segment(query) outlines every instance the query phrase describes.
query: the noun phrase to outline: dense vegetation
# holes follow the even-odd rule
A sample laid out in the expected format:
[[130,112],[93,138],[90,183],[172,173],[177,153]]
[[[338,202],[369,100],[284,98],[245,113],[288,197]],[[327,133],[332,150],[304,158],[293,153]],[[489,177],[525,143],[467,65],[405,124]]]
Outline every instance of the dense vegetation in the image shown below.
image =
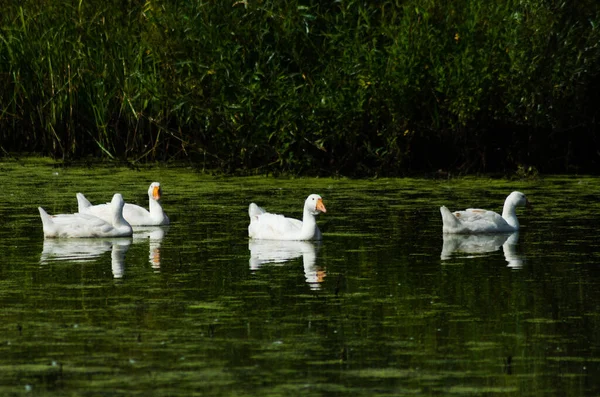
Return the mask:
[[91,0],[4,0],[0,17],[0,148],[4,152],[37,152],[67,159],[103,156],[131,161],[188,160],[201,167],[250,172],[338,173],[350,175],[397,174],[412,171],[448,170],[471,171],[508,171],[531,166],[546,172],[595,171],[600,162],[597,116],[600,108],[600,3],[595,0],[569,2],[550,0],[459,0],[448,2],[429,0],[361,1],[273,0],[217,1]]

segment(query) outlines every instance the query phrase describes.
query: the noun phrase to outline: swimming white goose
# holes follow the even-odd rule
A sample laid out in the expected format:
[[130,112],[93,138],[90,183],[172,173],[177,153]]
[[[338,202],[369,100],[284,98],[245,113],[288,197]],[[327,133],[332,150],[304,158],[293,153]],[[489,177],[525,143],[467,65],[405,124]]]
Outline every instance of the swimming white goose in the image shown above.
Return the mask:
[[320,195],[312,194],[305,201],[302,221],[267,212],[252,202],[249,207],[250,224],[248,227],[248,233],[250,238],[258,239],[279,240],[321,240],[322,236],[320,231],[317,226],[315,216],[323,212],[327,212]]
[[463,211],[451,212],[444,206],[440,207],[443,223],[443,233],[463,233],[467,234],[480,233],[488,233],[511,232],[519,230],[519,223],[516,214],[516,206],[530,206],[529,201],[523,193],[515,191],[510,194],[506,199],[503,209],[502,216],[492,211],[480,209],[467,209]]
[[[164,212],[159,201],[162,194],[160,183],[154,181],[148,189],[149,203],[149,211],[142,207],[134,204],[126,203],[123,209],[123,216],[128,223],[134,226],[157,226],[169,224],[169,218]],[[85,197],[82,193],[77,193],[78,209],[80,213],[89,214],[99,217],[107,221],[111,220],[111,213],[109,204],[92,205]]]
[[72,238],[109,237],[127,237],[132,236],[133,231],[129,223],[124,219],[122,214],[124,202],[121,194],[118,193],[113,196],[110,206],[112,218],[109,222],[93,215],[77,213],[75,214],[63,214],[52,216],[48,215],[43,208],[38,207],[43,225],[43,230],[45,238],[59,238],[57,237]]

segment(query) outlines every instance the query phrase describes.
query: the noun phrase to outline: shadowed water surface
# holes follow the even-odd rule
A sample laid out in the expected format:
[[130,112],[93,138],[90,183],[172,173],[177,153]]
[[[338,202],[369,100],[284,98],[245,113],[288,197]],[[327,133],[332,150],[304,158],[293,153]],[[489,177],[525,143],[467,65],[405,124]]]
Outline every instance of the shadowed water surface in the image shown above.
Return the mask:
[[[25,163],[0,163],[2,187],[0,245],[3,258],[0,268],[0,395],[239,395],[243,396],[290,395],[591,395],[600,393],[600,245],[596,231],[600,213],[600,177],[545,177],[529,181],[470,178],[445,180],[417,179],[346,180],[332,179],[223,178],[200,175],[191,169],[57,168],[46,162],[29,160]],[[156,179],[163,187],[163,206],[173,222],[169,228],[138,228],[132,239],[44,240],[37,206],[43,206],[50,214],[76,211],[75,193],[81,191],[94,203],[106,202],[118,191],[127,201],[147,206],[147,186]],[[247,205],[252,201],[270,211],[298,217],[308,193],[321,193],[328,211],[317,219],[324,236],[322,242],[254,242],[247,239]],[[517,209],[522,228],[518,234],[493,236],[441,236],[440,204],[456,210],[474,206],[500,211],[505,197],[512,190],[522,190],[534,205],[533,210]]]

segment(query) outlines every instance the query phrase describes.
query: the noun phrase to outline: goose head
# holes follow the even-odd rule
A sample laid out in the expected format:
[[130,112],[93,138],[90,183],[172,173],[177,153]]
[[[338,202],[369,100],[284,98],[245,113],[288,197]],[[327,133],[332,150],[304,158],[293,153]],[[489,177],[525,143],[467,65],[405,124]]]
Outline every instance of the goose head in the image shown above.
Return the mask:
[[121,194],[119,193],[115,193],[111,201],[111,207],[113,212],[113,216],[115,223],[119,223],[124,220],[123,215],[123,208],[125,204],[124,200]]
[[323,203],[321,196],[317,194],[312,194],[306,199],[304,209],[313,215],[317,215],[321,213],[325,213],[326,209]]
[[511,207],[522,206],[531,207],[531,205],[529,201],[526,196],[522,193],[517,191],[513,191],[507,198],[505,204],[513,206]]
[[111,206],[116,210],[122,210],[122,209],[124,206],[124,200],[121,194],[119,193],[115,193],[111,201]]
[[148,194],[149,198],[156,201],[159,201],[162,195],[162,192],[161,187],[159,182],[153,182],[149,187]]

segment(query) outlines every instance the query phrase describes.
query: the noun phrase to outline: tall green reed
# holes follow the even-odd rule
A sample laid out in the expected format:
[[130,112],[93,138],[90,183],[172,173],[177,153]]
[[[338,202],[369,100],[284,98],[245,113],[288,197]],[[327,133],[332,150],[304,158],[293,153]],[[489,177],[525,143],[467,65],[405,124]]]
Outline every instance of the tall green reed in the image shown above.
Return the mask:
[[470,170],[508,169],[526,163],[550,170],[568,170],[571,166],[592,167],[599,161],[590,149],[594,144],[598,78],[598,27],[600,6],[590,1],[574,4],[533,0],[498,3],[461,0],[447,4],[432,1],[384,1],[372,4],[353,0],[325,3],[312,0],[212,1],[162,2],[150,1],[55,1],[10,3],[0,17],[0,136],[4,150],[37,151],[60,158],[103,157],[143,161],[182,159],[225,171],[364,174],[395,174],[411,170],[451,169]]

